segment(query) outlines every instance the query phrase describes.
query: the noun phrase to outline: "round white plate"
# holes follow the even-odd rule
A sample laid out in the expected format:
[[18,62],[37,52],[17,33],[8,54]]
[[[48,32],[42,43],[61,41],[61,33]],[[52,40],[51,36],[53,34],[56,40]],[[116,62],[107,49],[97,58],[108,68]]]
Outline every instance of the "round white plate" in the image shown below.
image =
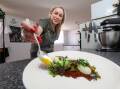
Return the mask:
[[97,70],[101,77],[101,79],[89,81],[83,77],[79,77],[75,79],[70,77],[64,77],[59,76],[53,77],[50,75],[49,76],[48,70],[42,68],[41,65],[42,64],[38,58],[37,58],[33,60],[28,64],[24,70],[23,75],[23,83],[27,89],[120,89],[120,67],[111,61],[105,58],[91,53],[76,51],[57,51],[59,52],[54,52],[47,54],[52,58],[54,58],[56,56],[67,56],[71,58],[77,59],[78,58],[82,58],[87,59],[90,64],[95,66],[96,68],[96,72]]

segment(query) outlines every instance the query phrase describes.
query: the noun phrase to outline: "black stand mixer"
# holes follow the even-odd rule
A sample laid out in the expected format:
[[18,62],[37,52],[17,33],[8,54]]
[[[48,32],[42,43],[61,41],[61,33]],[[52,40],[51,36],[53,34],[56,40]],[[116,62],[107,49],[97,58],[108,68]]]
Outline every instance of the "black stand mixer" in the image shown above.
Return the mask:
[[119,17],[117,18],[113,18],[107,19],[101,22],[101,26],[103,30],[101,31],[103,32],[98,33],[98,36],[99,42],[101,46],[101,48],[96,50],[101,51],[120,51],[120,18]]

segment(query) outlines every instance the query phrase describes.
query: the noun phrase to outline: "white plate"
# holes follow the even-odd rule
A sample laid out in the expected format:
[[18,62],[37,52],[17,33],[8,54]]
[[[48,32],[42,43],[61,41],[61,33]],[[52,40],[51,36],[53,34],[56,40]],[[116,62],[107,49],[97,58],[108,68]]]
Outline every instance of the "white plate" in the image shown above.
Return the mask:
[[86,79],[82,77],[80,77],[76,79],[72,78],[64,77],[59,76],[53,77],[50,75],[49,75],[47,70],[43,69],[40,67],[41,63],[39,59],[37,58],[33,60],[28,64],[24,70],[23,75],[23,82],[26,88],[29,89],[120,89],[120,67],[111,61],[105,58],[91,53],[76,51],[57,51],[59,52],[54,52],[47,54],[51,57],[54,58],[56,56],[67,56],[71,58],[75,58],[75,59],[80,57],[81,58],[87,59],[92,66],[93,64],[96,68],[96,69],[101,76],[101,79],[93,81],[89,81]]

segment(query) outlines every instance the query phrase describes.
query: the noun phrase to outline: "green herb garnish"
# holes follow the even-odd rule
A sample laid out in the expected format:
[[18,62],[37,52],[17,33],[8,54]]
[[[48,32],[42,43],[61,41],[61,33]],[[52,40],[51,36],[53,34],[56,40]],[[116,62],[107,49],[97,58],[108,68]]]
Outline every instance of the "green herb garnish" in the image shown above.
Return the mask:
[[[87,78],[89,79],[87,80],[93,79],[98,80],[96,79],[101,78],[99,74],[98,73],[97,71],[96,73],[96,68],[95,67],[90,65],[88,61],[88,60],[83,59],[79,58],[77,60],[73,60],[67,57],[68,56],[65,57],[61,56],[57,56],[53,59],[55,60],[51,63],[52,64],[48,66],[48,68],[49,74],[53,76],[54,77],[58,75],[63,76],[65,75],[66,77],[67,72],[72,78],[74,76],[75,77],[75,73],[79,73],[78,74],[82,75]],[[81,68],[78,66],[81,66],[89,68],[91,71],[91,73],[89,75],[85,74],[83,74],[79,68]],[[74,74],[69,74],[70,72],[74,73]]]

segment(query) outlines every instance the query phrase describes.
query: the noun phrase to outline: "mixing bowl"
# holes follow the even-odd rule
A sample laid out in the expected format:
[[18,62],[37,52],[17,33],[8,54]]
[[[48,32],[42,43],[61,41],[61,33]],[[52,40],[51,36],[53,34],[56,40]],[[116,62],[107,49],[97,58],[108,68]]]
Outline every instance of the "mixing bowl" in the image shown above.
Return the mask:
[[120,31],[110,30],[108,31],[103,31],[99,33],[98,34],[98,38],[99,42],[102,47],[103,48],[107,49],[112,48],[116,48],[120,40]]

